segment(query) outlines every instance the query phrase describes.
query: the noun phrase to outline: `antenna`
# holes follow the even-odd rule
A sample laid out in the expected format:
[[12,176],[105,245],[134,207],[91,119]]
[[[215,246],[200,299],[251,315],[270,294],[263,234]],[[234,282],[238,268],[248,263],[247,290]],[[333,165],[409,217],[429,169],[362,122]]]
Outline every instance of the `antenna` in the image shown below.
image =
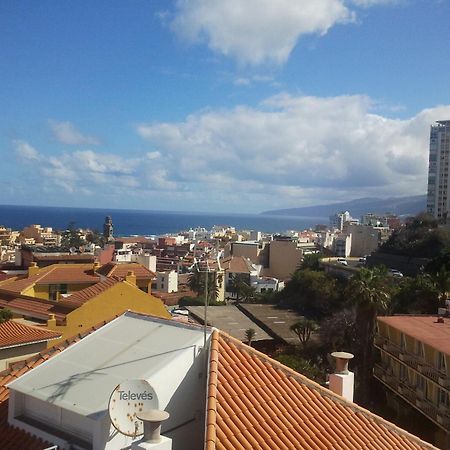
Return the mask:
[[139,417],[143,412],[147,412],[151,410],[157,410],[159,407],[159,401],[155,391],[148,381],[144,380],[128,380],[119,384],[113,391],[110,397],[108,407],[110,419],[112,424],[120,433],[131,437],[135,437],[144,434],[144,426],[143,422]]

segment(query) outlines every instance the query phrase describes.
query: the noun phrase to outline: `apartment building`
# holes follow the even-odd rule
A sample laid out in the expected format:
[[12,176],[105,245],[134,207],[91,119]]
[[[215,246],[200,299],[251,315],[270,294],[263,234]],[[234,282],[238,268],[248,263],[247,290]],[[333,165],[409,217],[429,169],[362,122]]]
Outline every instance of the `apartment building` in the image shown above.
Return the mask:
[[391,316],[378,318],[378,328],[375,343],[376,348],[380,350],[380,362],[374,367],[374,376],[390,390],[422,414],[437,426],[437,433],[441,435],[440,441],[446,442],[445,447],[450,444],[450,411],[449,407],[450,383],[450,319],[446,319],[427,316]]
[[443,121],[438,121],[431,126],[430,135],[429,160],[428,186],[427,199],[427,211],[437,219],[441,219],[446,220],[448,215],[449,205],[448,191],[449,179],[450,140],[450,119]]

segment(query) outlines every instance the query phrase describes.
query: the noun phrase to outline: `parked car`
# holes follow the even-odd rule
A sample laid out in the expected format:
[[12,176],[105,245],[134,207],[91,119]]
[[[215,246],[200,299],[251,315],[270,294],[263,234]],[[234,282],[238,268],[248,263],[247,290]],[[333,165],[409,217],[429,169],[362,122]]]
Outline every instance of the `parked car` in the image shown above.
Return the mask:
[[390,269],[390,272],[393,277],[402,278],[403,276],[402,272],[398,271],[400,270],[394,269]]
[[362,257],[360,257],[358,261],[361,263],[365,264],[366,262],[366,257],[364,256]]
[[347,266],[348,264],[347,260],[344,258],[341,257],[337,258],[337,263],[340,264]]

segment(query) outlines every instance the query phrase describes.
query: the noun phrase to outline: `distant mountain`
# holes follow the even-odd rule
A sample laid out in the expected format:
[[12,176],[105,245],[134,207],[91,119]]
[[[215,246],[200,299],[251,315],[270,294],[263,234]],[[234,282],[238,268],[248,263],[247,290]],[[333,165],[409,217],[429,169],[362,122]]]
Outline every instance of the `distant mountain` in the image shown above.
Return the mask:
[[377,198],[365,198],[355,199],[350,201],[331,204],[274,210],[262,212],[261,214],[274,215],[284,215],[304,217],[326,217],[341,211],[349,211],[354,218],[359,218],[362,214],[371,213],[383,214],[387,212],[401,216],[406,216],[415,215],[426,210],[426,195],[418,195],[420,196],[394,197],[385,199]]

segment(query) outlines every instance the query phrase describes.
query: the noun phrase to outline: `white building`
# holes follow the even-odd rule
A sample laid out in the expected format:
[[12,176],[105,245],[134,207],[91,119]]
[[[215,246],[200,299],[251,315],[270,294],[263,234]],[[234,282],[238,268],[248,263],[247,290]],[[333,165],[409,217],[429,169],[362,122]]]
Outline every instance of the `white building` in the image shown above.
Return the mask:
[[[157,408],[170,412],[170,418],[163,423],[163,433],[173,440],[172,450],[199,449],[203,447],[204,434],[205,406],[198,400],[206,397],[205,364],[205,346],[209,341],[212,332],[198,327],[127,312],[55,357],[9,384],[10,395],[8,417],[9,423],[55,444],[62,449],[95,449],[110,450],[129,449],[135,438],[118,433],[111,422],[108,412],[108,401],[116,386],[128,379],[147,380],[155,391]],[[164,448],[155,445],[154,449]]]
[[337,229],[342,231],[345,222],[352,220],[352,218],[349,212],[350,211],[344,211],[330,216],[330,227],[333,229]]
[[432,215],[437,219],[442,219],[446,220],[449,209],[448,187],[450,182],[449,172],[450,150],[450,120],[440,121],[431,126],[430,137],[429,160],[428,186],[427,199],[427,212]]
[[178,273],[174,270],[171,271],[159,272],[156,273],[156,289],[154,289],[158,291],[167,293],[178,292]]

